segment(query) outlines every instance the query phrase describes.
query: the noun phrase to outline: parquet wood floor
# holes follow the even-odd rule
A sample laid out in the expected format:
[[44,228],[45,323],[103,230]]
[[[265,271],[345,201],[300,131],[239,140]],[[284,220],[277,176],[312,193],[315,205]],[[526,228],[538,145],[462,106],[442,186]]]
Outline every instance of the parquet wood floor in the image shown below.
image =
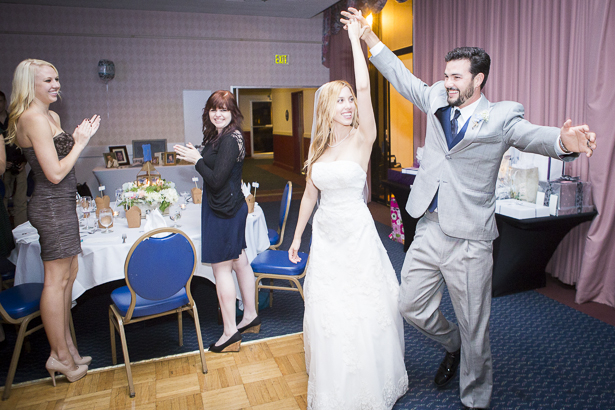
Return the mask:
[[0,409],[47,410],[73,409],[84,410],[155,410],[238,410],[242,409],[263,410],[307,409],[307,376],[305,366],[302,333],[242,344],[240,352],[220,354],[206,352],[207,374],[202,373],[198,352],[171,358],[155,360],[133,364],[132,368],[136,397],[131,400],[124,365],[89,372],[86,377],[74,383],[69,383],[63,378],[56,377],[57,387],[53,388],[50,378],[19,386],[14,386],[9,400],[0,402]]

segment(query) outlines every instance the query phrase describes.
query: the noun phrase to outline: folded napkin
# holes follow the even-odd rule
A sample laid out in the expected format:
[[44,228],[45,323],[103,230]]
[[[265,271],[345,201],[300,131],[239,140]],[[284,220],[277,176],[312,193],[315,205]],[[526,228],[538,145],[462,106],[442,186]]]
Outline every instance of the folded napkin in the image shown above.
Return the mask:
[[38,241],[39,239],[38,231],[29,222],[25,222],[16,227],[13,231],[13,236],[15,241],[19,243],[30,243]]
[[146,221],[144,225],[144,232],[148,232],[154,229],[163,227],[167,227],[167,225],[164,218],[157,208],[149,213],[146,217]]
[[249,194],[250,196],[251,185],[252,184],[248,183],[247,184],[242,182],[241,187],[242,191],[244,195],[244,197],[248,197]]
[[21,243],[26,244],[37,242],[39,241],[39,236],[37,232],[35,232],[31,234],[25,234],[19,238],[15,238],[15,242],[17,243]]

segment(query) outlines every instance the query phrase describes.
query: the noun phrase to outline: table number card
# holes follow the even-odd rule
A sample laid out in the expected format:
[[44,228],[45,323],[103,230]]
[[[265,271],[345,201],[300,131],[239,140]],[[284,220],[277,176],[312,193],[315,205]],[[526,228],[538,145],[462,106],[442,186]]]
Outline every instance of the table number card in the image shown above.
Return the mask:
[[98,189],[101,195],[102,198],[103,195],[103,191],[107,188],[103,185],[100,185]]

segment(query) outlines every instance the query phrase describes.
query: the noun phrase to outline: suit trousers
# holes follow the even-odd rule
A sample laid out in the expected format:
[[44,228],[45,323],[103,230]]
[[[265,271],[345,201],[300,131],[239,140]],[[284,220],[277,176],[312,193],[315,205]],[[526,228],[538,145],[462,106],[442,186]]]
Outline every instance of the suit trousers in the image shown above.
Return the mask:
[[[491,307],[492,272],[493,264],[493,241],[470,240],[451,237],[442,232],[436,213],[427,213],[418,222],[414,239],[406,255],[401,274],[401,283],[399,305],[400,311],[407,322],[432,339],[442,344],[449,353],[461,349],[460,372],[460,397],[463,404],[469,407],[488,408],[492,390],[492,360],[489,339],[489,322]],[[439,309],[444,283],[447,286],[457,319],[457,325],[447,320]]]
[[27,213],[27,173],[24,165],[24,169],[14,176],[10,171],[5,172],[3,176],[3,181],[5,185],[5,193],[4,204],[8,212],[8,205],[9,199],[12,195],[13,201],[13,206],[11,212],[13,216],[13,223],[15,227],[27,221],[28,220]]

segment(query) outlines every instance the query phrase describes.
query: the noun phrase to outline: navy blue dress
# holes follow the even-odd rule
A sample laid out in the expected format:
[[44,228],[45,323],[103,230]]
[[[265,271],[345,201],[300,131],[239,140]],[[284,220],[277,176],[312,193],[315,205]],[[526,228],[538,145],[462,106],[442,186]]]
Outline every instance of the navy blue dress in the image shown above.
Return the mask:
[[245,152],[242,134],[238,130],[221,136],[216,142],[206,144],[202,152],[202,159],[198,161],[195,167],[204,180],[201,222],[201,262],[206,263],[217,263],[238,258],[246,247],[245,230],[248,208],[241,187],[241,177]]

